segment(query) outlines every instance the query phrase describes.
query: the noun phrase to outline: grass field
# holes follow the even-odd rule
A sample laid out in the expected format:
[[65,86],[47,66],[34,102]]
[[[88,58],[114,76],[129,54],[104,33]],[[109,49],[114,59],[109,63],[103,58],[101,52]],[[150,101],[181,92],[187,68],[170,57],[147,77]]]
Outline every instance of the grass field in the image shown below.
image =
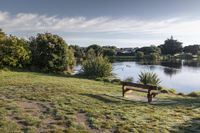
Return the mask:
[[[43,132],[61,133],[63,132],[72,133],[76,132],[81,133],[93,132],[95,133],[102,132],[107,133],[112,132],[117,133],[136,132],[143,133],[191,132],[200,132],[200,97],[192,97],[163,94],[159,95],[157,101],[150,104],[143,102],[125,99],[121,98],[121,86],[84,79],[63,76],[59,75],[24,72],[18,72],[0,71],[0,133],[7,133],[24,132],[28,133]],[[143,94],[137,93],[137,96]]]

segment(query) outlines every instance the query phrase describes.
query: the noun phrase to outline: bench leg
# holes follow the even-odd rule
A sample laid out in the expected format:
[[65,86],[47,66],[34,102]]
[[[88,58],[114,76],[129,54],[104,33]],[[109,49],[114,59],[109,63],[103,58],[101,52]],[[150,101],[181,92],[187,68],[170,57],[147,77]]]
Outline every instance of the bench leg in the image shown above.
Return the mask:
[[152,96],[149,92],[147,95],[148,103],[151,103],[152,101]]
[[124,91],[124,86],[122,86],[122,95],[124,98],[125,89]]

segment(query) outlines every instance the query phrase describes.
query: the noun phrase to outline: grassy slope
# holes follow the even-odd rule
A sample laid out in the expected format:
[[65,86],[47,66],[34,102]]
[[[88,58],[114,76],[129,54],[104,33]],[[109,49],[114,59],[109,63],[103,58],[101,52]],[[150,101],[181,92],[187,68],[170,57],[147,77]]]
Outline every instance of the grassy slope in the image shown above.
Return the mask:
[[160,95],[159,100],[167,99],[173,101],[168,103],[161,103],[150,105],[146,103],[130,101],[131,100],[124,100],[119,97],[121,94],[121,86],[118,85],[106,84],[99,82],[83,79],[73,78],[54,75],[47,75],[38,73],[22,72],[10,72],[0,71],[0,132],[9,133],[13,131],[26,132],[46,132],[51,131],[60,132],[64,131],[71,132],[122,132],[174,132],[180,132],[184,131],[189,132],[193,131],[196,132],[200,131],[200,99],[187,97],[177,96]]

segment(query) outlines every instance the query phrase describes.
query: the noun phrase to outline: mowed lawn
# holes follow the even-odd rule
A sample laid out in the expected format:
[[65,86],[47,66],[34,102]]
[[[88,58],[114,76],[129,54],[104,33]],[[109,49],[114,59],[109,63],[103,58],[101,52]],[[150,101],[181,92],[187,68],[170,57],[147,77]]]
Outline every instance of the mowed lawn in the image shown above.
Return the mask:
[[[200,132],[200,98],[175,95],[162,94],[158,96],[157,101],[150,104],[143,102],[133,100],[123,99],[121,96],[121,86],[90,80],[58,75],[27,72],[20,72],[0,71],[0,133],[7,133],[24,132],[28,133],[43,132],[61,133],[64,132],[75,133],[73,132],[83,133],[92,132],[96,133],[100,132],[107,133],[111,132],[118,133],[135,132],[143,133],[191,132]],[[136,95],[140,95],[139,93],[135,93]]]

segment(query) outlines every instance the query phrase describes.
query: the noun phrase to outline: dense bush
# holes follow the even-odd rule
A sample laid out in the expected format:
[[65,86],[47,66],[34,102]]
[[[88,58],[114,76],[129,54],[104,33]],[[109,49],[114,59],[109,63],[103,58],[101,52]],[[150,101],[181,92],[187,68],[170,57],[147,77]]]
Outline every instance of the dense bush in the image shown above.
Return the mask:
[[144,53],[140,51],[139,50],[136,54],[136,58],[139,59],[143,59],[144,57]]
[[160,48],[153,45],[151,46],[147,46],[137,49],[136,52],[140,52],[139,51],[144,53],[144,55],[149,55],[151,53],[155,53],[160,54],[161,53],[161,49]]
[[188,94],[188,96],[195,97],[200,97],[200,92],[192,92]]
[[101,77],[106,77],[110,76],[112,71],[112,67],[111,62],[110,64],[107,58],[103,58],[102,56],[98,56],[100,57],[96,57],[92,59],[89,59],[84,62],[83,63],[82,67],[83,73],[85,76],[90,77],[96,78]]
[[29,50],[28,43],[26,40],[17,38],[18,37],[12,36],[8,36],[10,37],[5,37],[5,38],[0,40],[0,66],[3,67],[19,68],[23,68],[24,67],[30,63],[31,55],[31,51]]
[[60,72],[67,71],[71,70],[75,62],[73,53],[71,49],[69,49],[65,41],[60,37],[59,36],[48,33],[44,33],[46,34],[39,34],[35,37],[30,38],[30,46],[32,53],[32,65],[35,66],[43,71],[48,72]]
[[150,53],[149,58],[151,60],[158,60],[160,58],[158,53]]
[[145,84],[145,85],[149,84],[154,85],[158,85],[162,82],[161,81],[158,77],[156,73],[146,72],[141,72],[139,75],[139,82]]

